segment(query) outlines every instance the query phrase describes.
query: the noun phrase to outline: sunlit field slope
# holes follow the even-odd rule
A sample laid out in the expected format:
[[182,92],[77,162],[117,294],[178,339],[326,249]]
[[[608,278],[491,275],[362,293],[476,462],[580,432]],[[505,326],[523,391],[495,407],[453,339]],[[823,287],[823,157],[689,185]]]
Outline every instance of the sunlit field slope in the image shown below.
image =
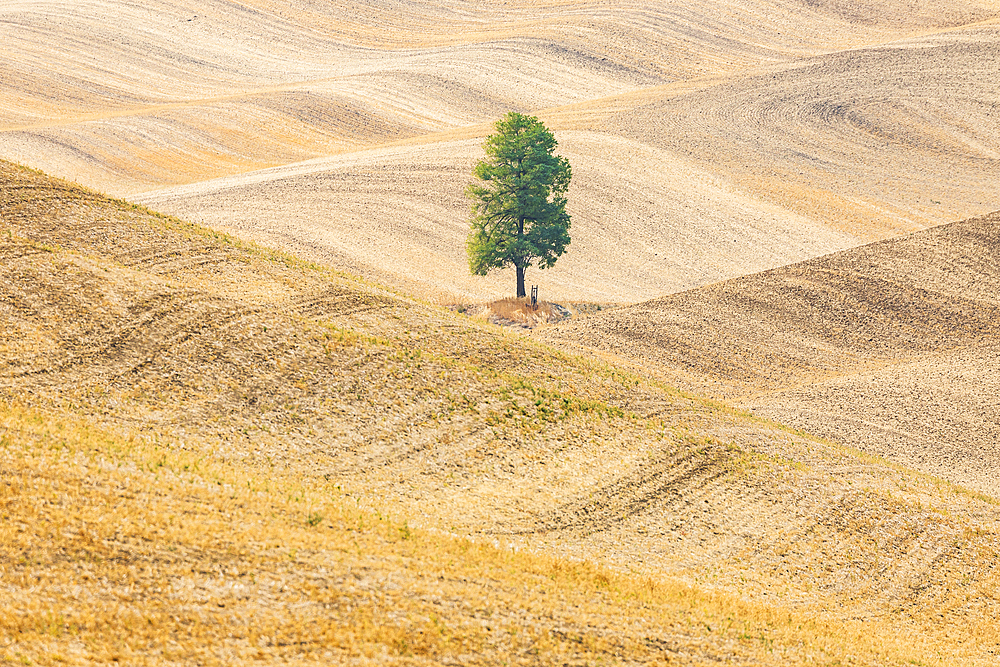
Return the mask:
[[543,332],[545,339],[572,341],[615,353],[648,368],[657,368],[672,383],[746,404],[756,412],[998,496],[1000,421],[995,399],[1000,383],[996,364],[1000,349],[1000,213],[841,252],[805,262],[611,311]]
[[0,611],[0,660],[5,664],[310,664],[546,664],[614,660],[640,663],[703,664],[721,659],[763,665],[779,657],[787,665],[852,653],[888,664],[903,664],[910,651],[853,635],[845,642],[844,626],[799,617],[674,581],[625,575],[598,566],[540,555],[518,554],[491,545],[411,527],[406,521],[361,509],[344,498],[333,483],[276,475],[273,466],[221,464],[198,452],[148,444],[66,419],[0,407],[0,553],[5,604]]
[[[611,7],[583,2],[447,3],[347,3],[189,2],[16,3],[3,8],[8,68],[0,127],[6,130],[4,156],[23,158],[91,184],[109,185],[114,191],[244,170],[256,165],[285,163],[352,147],[490,119],[509,109],[539,109],[669,81],[720,73],[827,49],[830,41],[856,44],[884,32],[877,27],[862,26],[792,3],[760,3],[741,10],[722,2],[665,8],[641,3]],[[983,12],[973,3],[940,20],[947,23]],[[787,29],[768,15],[790,16]]]
[[554,350],[523,336],[402,298],[342,274],[0,162],[0,278],[2,437],[2,586],[17,603],[0,617],[0,647],[5,660],[119,661],[329,659],[550,662],[587,661],[771,664],[815,663],[993,665],[1000,649],[996,500],[672,389],[622,367]]
[[[145,203],[229,232],[353,271],[439,301],[470,300],[513,293],[513,272],[498,272],[486,277],[470,276],[465,248],[470,203],[463,195],[475,162],[482,157],[481,140],[472,139],[365,151],[143,195]],[[568,209],[572,215],[571,248],[552,270],[528,272],[529,284],[541,284],[544,298],[607,302],[633,301],[827,253],[859,243],[857,238],[773,205],[741,197],[724,180],[666,151],[592,132],[558,132],[559,152],[570,159],[574,173]]]
[[[569,210],[573,217],[573,245],[557,268],[529,279],[557,298],[602,301],[635,301],[777,266],[987,212],[996,207],[991,175],[1000,170],[1000,126],[997,122],[999,47],[997,27],[987,26],[811,58],[719,80],[672,84],[541,113],[575,168]],[[357,153],[260,173],[142,195],[141,200],[177,214],[326,261],[333,261],[431,297],[477,299],[510,293],[509,279],[469,277],[464,252],[468,203],[461,197],[488,126],[438,134],[397,147]]]
[[[0,8],[6,69],[0,87],[0,155],[115,194],[135,196],[159,209],[355,271],[428,297],[448,300],[481,299],[510,294],[509,280],[468,277],[463,248],[468,174],[491,122],[510,109],[542,114],[574,165],[572,247],[555,271],[530,277],[552,298],[633,302],[986,212],[998,153],[996,113],[997,6],[984,0],[914,3],[892,0],[859,3],[786,1],[646,3],[530,2],[484,3],[163,3],[143,2],[17,3]],[[290,171],[253,172],[287,164]]]

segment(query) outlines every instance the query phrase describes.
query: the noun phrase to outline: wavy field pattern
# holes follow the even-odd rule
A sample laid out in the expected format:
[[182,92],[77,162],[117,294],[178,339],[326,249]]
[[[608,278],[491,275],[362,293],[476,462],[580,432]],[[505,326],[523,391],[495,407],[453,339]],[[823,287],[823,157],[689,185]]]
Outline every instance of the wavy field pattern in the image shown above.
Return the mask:
[[[481,154],[480,141],[467,139],[414,146],[374,149],[143,195],[146,204],[249,238],[443,300],[481,298],[484,293],[509,293],[512,277],[502,272],[483,277],[469,275],[465,246],[469,202],[462,196],[472,167]],[[529,280],[543,282],[546,298],[617,302],[656,297],[666,291],[678,291],[722,277],[740,276],[750,267],[761,270],[857,244],[855,238],[768,203],[739,198],[724,180],[670,153],[635,142],[592,132],[570,130],[560,133],[560,151],[575,165],[569,210],[573,218],[572,248],[551,271],[528,271]]]
[[[994,500],[676,390],[595,357],[565,354],[487,323],[397,296],[285,255],[240,244],[230,238],[0,162],[0,214],[9,232],[0,236],[0,499],[9,519],[0,524],[1,584],[14,602],[0,612],[0,662],[59,651],[71,665],[118,654],[160,665],[162,654],[201,663],[213,658],[267,664],[324,653],[327,663],[377,650],[371,662],[413,665],[412,652],[431,662],[489,663],[524,654],[526,664],[669,661],[776,665],[830,663],[991,667],[1000,648],[995,622],[1000,604],[1000,532]],[[914,245],[867,252],[883,276],[930,275],[894,262]],[[600,564],[599,577],[570,579],[564,588],[552,588],[568,559]],[[1000,305],[985,298],[959,331],[973,335]],[[925,317],[926,341],[948,328]],[[895,341],[897,350],[913,349],[923,339],[914,335]],[[974,245],[977,223],[952,240]],[[35,413],[9,408],[29,396]],[[647,594],[662,589],[678,591],[672,600]],[[536,576],[535,558],[555,561]],[[975,265],[949,283],[977,276]],[[76,418],[102,425],[81,430]]]
[[[489,0],[12,0],[0,4],[0,584],[0,664],[24,664],[831,664],[995,667],[1000,653],[1000,411],[1000,204],[1000,5],[993,0]],[[470,205],[463,194],[493,122],[511,109],[540,116],[573,166],[571,247],[552,270],[527,273],[548,303],[537,312],[573,318],[525,332],[486,321],[487,302],[513,293],[513,272],[471,277],[464,248]]]
[[813,58],[792,67],[781,67],[724,82],[684,96],[664,95],[639,109],[619,115],[605,124],[616,131],[683,155],[697,155],[699,162],[739,183],[742,190],[862,238],[882,238],[988,212],[997,206],[989,184],[1000,167],[1000,124],[996,123],[1000,92],[1000,26],[993,25]]
[[[988,211],[998,148],[996,102],[997,6],[989,1],[910,2],[692,1],[670,4],[627,2],[399,3],[146,2],[14,3],[0,9],[5,65],[0,102],[0,155],[110,192],[133,196],[208,224],[225,218],[231,231],[289,247],[434,298],[488,298],[510,292],[503,278],[473,279],[467,275],[461,242],[467,205],[460,197],[477,148],[452,142],[484,137],[491,121],[510,109],[543,113],[578,171],[574,192],[574,244],[556,272],[535,275],[552,298],[637,301]],[[284,204],[223,181],[200,189],[154,190],[357,151],[310,167],[325,184],[315,195],[298,179],[281,188],[279,171],[262,176],[276,188],[295,193],[295,215],[284,215]],[[442,173],[397,190],[394,180],[346,172],[357,159],[376,171],[420,171],[432,162]],[[414,208],[424,240],[421,253],[399,252],[412,226],[399,217]],[[404,140],[385,163],[370,149]],[[420,222],[431,209],[435,223]]]
[[545,339],[582,344],[628,358],[648,369],[658,369],[672,384],[741,404],[754,412],[995,496],[1000,494],[1000,420],[995,401],[1000,382],[996,361],[1000,352],[1000,254],[997,247],[1000,213],[836,253],[828,256],[606,312],[544,332]]

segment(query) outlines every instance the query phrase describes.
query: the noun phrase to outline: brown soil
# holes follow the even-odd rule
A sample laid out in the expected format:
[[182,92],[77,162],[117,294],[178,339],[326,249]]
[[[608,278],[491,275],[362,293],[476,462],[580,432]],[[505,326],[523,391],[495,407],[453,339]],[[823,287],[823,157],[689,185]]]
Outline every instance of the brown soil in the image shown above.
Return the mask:
[[545,339],[570,341],[609,351],[660,372],[674,384],[743,404],[755,412],[993,495],[1000,493],[995,471],[1000,467],[1000,425],[993,398],[1000,386],[994,361],[1000,345],[1000,284],[996,240],[1000,225],[1000,214],[993,214],[742,278],[608,312],[544,331]]
[[[406,518],[415,528],[442,530],[536,553],[594,560],[626,576],[669,577],[737,597],[783,618],[786,612],[825,623],[890,627],[912,656],[939,653],[950,664],[989,665],[996,650],[996,573],[982,564],[998,562],[994,502],[707,401],[683,395],[614,365],[554,351],[516,334],[419,304],[280,254],[241,245],[225,237],[4,164],[0,192],[3,348],[2,397],[59,415],[70,413],[141,441],[160,441],[168,451],[208,457],[221,465],[246,465],[258,475],[291,477],[308,488],[339,484],[350,502]],[[681,661],[696,664],[719,652],[711,642]],[[856,647],[863,632],[842,631]]]

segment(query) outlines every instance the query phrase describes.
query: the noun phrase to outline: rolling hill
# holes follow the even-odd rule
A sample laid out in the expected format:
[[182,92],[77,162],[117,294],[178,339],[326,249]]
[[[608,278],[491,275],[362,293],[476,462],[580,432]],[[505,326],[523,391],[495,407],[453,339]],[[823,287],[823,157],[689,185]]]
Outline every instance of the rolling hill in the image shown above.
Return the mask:
[[[444,302],[507,295],[509,280],[468,277],[462,250],[468,205],[461,196],[489,123],[509,109],[542,113],[575,166],[577,178],[570,196],[575,245],[556,269],[534,278],[555,299],[634,302],[987,212],[999,146],[994,115],[997,8],[990,2],[784,2],[601,5],[587,2],[412,5],[287,3],[279,10],[268,3],[36,3],[4,9],[10,69],[0,107],[0,155],[183,217],[348,269]],[[417,236],[416,251],[398,241]],[[266,181],[266,197],[252,188]]]
[[568,341],[615,353],[649,369],[658,369],[670,383],[752,408],[754,412],[997,496],[1000,431],[994,398],[998,386],[995,361],[1000,340],[1000,275],[996,244],[1000,214],[994,214],[832,254],[816,259],[605,312],[542,332],[543,339]]
[[[1000,9],[994,0],[627,0],[351,1],[40,0],[0,6],[0,591],[0,664],[835,664],[993,667],[1000,656],[1000,525],[997,518],[1000,427],[996,406],[1000,271],[996,267]],[[510,295],[514,276],[467,276],[465,185],[493,121],[510,109],[540,115],[573,165],[571,249],[552,270],[527,275],[549,301],[589,301],[590,315],[525,335],[440,306]]]
[[[524,651],[525,660],[655,658],[696,664],[726,656],[737,661],[786,664],[854,657],[866,664],[991,664],[996,654],[997,552],[995,500],[668,387],[614,364],[556,351],[516,334],[399,296],[324,268],[5,163],[0,166],[3,438],[4,586],[19,603],[2,618],[4,658],[91,660],[317,659],[322,656],[485,660]],[[621,613],[635,614],[634,630],[623,631]],[[502,615],[488,600],[508,600]],[[483,633],[484,618],[502,629]]]

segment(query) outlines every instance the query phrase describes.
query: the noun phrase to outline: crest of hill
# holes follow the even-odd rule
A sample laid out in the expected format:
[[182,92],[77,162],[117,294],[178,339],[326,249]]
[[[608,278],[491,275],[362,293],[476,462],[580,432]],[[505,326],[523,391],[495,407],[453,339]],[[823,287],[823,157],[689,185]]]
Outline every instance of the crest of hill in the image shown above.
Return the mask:
[[977,0],[914,3],[898,0],[857,3],[797,1],[626,3],[611,8],[590,2],[428,3],[287,3],[222,1],[164,3],[105,0],[89,3],[17,3],[0,8],[7,34],[7,74],[0,83],[0,155],[152,206],[168,213],[442,301],[490,301],[509,293],[509,279],[469,276],[464,249],[468,203],[462,196],[489,122],[511,109],[537,114],[554,130],[575,171],[570,197],[574,244],[541,284],[550,299],[631,303],[988,212],[1000,148],[994,101],[998,98],[996,4]]
[[[248,171],[492,119],[509,109],[531,110],[594,98],[674,80],[709,75],[825,50],[833,35],[855,45],[885,33],[797,3],[758,1],[745,10],[727,3],[666,8],[645,2],[609,10],[589,2],[435,3],[284,3],[278,11],[271,2],[185,1],[172,3],[104,1],[91,3],[32,3],[0,7],[10,53],[0,106],[1,156],[33,163],[52,172],[119,193]],[[759,20],[761,15],[793,16],[781,25]]]
[[[819,56],[724,77],[655,87],[539,112],[574,168],[568,206],[573,222],[571,248],[552,269],[536,274],[547,299],[633,303],[982,214],[995,209],[993,174],[1000,171],[1000,132],[994,107],[1000,88],[992,63],[1000,65],[1000,33],[995,25],[983,25]],[[468,201],[462,196],[489,126],[475,125],[384,146],[141,194],[138,199],[154,208],[393,285],[405,291],[444,301],[488,301],[508,294],[510,279],[499,272],[488,277],[469,276],[466,248]]]
[[622,308],[551,328],[539,334],[546,340],[572,342],[608,352],[658,370],[669,381],[692,390],[741,402],[755,411],[990,493],[998,493],[995,471],[1000,463],[1000,423],[993,401],[1000,384],[995,358],[1000,350],[1000,252],[1000,213],[952,224]]
[[[272,551],[272,527],[245,541],[238,530],[257,531],[260,516],[300,516],[283,486],[279,504],[227,490],[221,502],[234,534],[169,493],[199,482],[182,463],[190,458],[260,480],[287,480],[313,492],[339,485],[353,511],[389,511],[425,531],[444,530],[544,554],[587,559],[628,577],[675,578],[741,599],[758,611],[737,611],[716,637],[693,641],[663,636],[660,651],[752,661],[760,644],[775,650],[760,659],[765,665],[812,660],[800,650],[835,660],[861,655],[866,662],[989,665],[996,654],[997,536],[995,501],[662,385],[647,377],[587,356],[573,356],[282,254],[246,245],[220,234],[0,162],[0,333],[0,395],[6,402],[4,442],[21,479],[32,479],[33,488],[70,488],[83,502],[79,448],[99,458],[91,477],[113,504],[119,523],[45,533],[58,511],[14,490],[8,503],[22,536],[2,541],[18,554],[35,541],[53,547],[0,574],[24,611],[0,619],[35,633],[47,610],[64,610],[63,585],[77,565],[56,555],[88,549],[113,563],[126,547],[150,562],[163,557],[146,538],[166,539],[194,564],[238,541],[258,566],[302,581],[332,554],[303,534],[288,534],[306,552],[304,561]],[[106,462],[121,454],[116,436],[51,457],[61,415],[159,446],[160,452],[117,467]],[[158,615],[155,572],[111,569],[81,584],[86,595],[104,599],[110,587],[141,581],[133,598],[98,607],[107,619],[119,612]],[[128,485],[152,488],[165,509],[212,523],[212,545],[171,529],[163,516],[147,513]],[[392,564],[421,560],[420,552],[388,544],[357,526],[380,572],[412,582],[413,571]],[[297,646],[330,648],[337,635],[308,631],[289,620],[305,601],[281,597],[274,610],[274,631],[310,638]],[[756,618],[772,619],[767,642],[729,630]],[[475,612],[461,605],[439,610],[449,627],[474,625]],[[572,616],[582,636],[599,637],[607,623],[600,617]],[[337,518],[329,538],[350,552],[352,524]],[[339,576],[324,583],[324,595],[351,597],[357,590]],[[243,607],[280,598],[244,583]],[[421,615],[427,610],[424,588],[416,598],[394,600]],[[244,629],[235,631],[232,651],[255,647]],[[537,622],[543,637],[562,636],[552,617]],[[456,647],[446,642],[421,649],[440,660]],[[621,655],[621,643],[588,645],[599,655]],[[10,405],[29,401],[40,413],[27,419]],[[125,637],[137,647],[149,637],[124,627]],[[32,586],[49,571],[56,586]],[[503,649],[484,638],[483,656]],[[97,641],[100,626],[81,626]],[[399,630],[413,642],[422,630]],[[84,503],[83,521],[98,510]],[[660,637],[662,623],[642,636]],[[532,595],[552,590],[548,579]]]

